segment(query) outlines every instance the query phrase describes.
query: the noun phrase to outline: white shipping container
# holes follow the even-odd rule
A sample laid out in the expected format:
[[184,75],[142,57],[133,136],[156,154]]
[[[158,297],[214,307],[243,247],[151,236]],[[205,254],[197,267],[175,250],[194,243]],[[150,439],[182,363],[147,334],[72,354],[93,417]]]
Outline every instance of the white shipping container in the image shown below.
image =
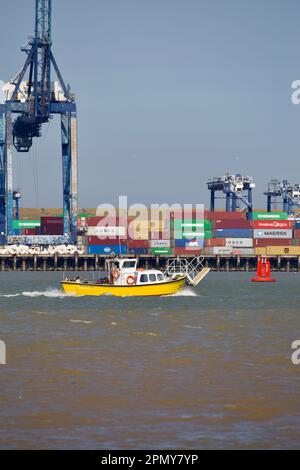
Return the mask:
[[250,256],[255,254],[255,249],[253,248],[242,247],[240,248],[233,248],[232,254],[237,255],[248,255]]
[[226,238],[225,240],[225,244],[226,248],[228,246],[237,247],[252,248],[253,246],[253,238]]
[[90,236],[111,237],[125,237],[126,233],[126,227],[112,226],[91,226],[89,227],[88,228],[87,235]]
[[293,230],[288,229],[286,230],[281,229],[263,230],[259,229],[255,229],[253,232],[253,238],[284,238],[288,239],[293,237]]
[[232,254],[233,247],[213,247],[213,249],[212,250],[214,255],[227,255]]
[[150,247],[153,248],[170,248],[171,244],[170,240],[151,240],[150,243]]

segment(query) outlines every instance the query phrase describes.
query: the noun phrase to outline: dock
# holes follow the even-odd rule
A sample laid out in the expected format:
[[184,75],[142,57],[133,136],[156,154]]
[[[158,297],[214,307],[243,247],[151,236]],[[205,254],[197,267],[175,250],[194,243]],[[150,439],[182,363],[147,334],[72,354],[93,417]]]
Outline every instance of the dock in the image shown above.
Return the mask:
[[[77,272],[81,271],[85,272],[92,271],[96,271],[105,269],[105,261],[111,256],[103,255],[91,255],[87,254],[83,255],[76,254],[72,255],[48,255],[40,254],[38,255],[0,255],[0,271],[4,272],[17,271],[72,271]],[[211,268],[212,271],[227,272],[233,272],[237,271],[244,272],[256,271],[257,263],[257,256],[230,255],[211,255],[202,257],[204,266]],[[295,272],[300,272],[300,256],[285,256],[269,256],[272,271]],[[169,256],[142,255],[138,257],[140,268],[154,268],[164,270]],[[136,256],[130,255],[125,255],[129,258]]]

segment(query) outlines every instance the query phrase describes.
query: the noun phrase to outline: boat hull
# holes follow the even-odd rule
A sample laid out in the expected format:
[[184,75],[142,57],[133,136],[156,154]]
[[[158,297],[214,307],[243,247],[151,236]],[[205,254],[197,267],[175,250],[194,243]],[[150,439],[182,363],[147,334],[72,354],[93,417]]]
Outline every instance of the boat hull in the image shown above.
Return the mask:
[[176,293],[184,286],[186,277],[185,276],[178,279],[156,284],[139,285],[129,286],[115,286],[81,283],[70,281],[62,281],[61,284],[65,293],[78,296],[91,296],[112,295],[120,297],[135,296],[156,296],[171,295]]

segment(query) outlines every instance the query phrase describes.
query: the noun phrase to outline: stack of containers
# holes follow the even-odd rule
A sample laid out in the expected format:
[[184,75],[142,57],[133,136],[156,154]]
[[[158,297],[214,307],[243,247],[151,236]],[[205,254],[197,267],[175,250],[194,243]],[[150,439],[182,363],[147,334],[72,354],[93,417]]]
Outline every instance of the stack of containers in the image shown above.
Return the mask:
[[172,255],[171,241],[170,236],[170,226],[169,215],[164,215],[163,219],[161,219],[157,216],[153,215],[153,217],[150,221],[149,226],[149,242],[150,254],[157,256],[158,255]]
[[217,211],[215,212],[206,212],[206,216],[212,220],[213,226],[213,239],[210,241],[205,241],[205,254],[211,254],[215,255],[222,254],[226,255],[235,254],[245,254],[249,255],[253,254],[253,234],[251,221],[245,219],[244,214],[240,212],[227,212]]
[[42,235],[63,235],[63,228],[64,222],[63,217],[55,216],[42,216],[41,218],[40,233]]
[[176,214],[172,220],[171,228],[173,241],[173,254],[176,256],[181,255],[185,256],[192,255],[201,255],[204,244],[204,239],[212,239],[212,221],[203,218],[203,214],[197,214],[196,211],[191,211],[189,214],[183,213],[184,219],[182,218],[182,214]]
[[87,236],[88,254],[108,255],[113,253],[117,255],[127,253],[126,240],[127,242],[126,224],[126,220],[119,218],[92,217],[86,219],[87,229]]
[[40,220],[14,220],[13,223],[13,229],[15,234],[28,235],[38,235],[40,232],[40,228],[41,224]]
[[292,246],[293,238],[293,220],[287,220],[287,213],[283,212],[253,212],[253,239],[256,255],[267,254],[282,254],[290,250],[285,250]]

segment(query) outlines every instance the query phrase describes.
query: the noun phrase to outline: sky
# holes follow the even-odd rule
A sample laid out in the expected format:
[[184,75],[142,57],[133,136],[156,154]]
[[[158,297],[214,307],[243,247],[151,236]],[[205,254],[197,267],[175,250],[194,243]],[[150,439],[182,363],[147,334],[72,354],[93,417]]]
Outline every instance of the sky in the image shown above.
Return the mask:
[[[210,177],[239,173],[253,176],[256,184],[254,199],[256,207],[265,208],[266,202],[263,193],[270,179],[287,179],[293,183],[299,183],[300,131],[300,107],[291,102],[291,83],[300,78],[300,29],[299,24],[300,4],[298,0],[155,0],[53,0],[53,51],[64,78],[77,96],[79,145],[79,202],[81,207],[94,207],[102,203],[117,204],[119,195],[127,195],[130,203],[203,203],[208,207],[209,195],[206,183]],[[55,118],[43,127],[43,139],[37,139],[30,154],[14,154],[14,186],[22,191],[22,205],[26,207],[61,207],[62,183],[59,119]],[[26,60],[20,49],[34,29],[34,0],[15,0],[14,4],[2,0],[0,22],[1,65],[0,80],[7,81],[15,75]],[[219,200],[218,207],[224,207],[224,202]]]

